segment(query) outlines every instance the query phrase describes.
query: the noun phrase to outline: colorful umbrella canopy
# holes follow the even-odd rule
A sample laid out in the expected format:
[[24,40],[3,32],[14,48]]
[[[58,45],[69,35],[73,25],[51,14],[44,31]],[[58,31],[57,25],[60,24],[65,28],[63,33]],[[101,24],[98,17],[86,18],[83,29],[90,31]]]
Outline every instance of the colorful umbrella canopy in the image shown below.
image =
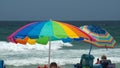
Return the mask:
[[83,25],[85,26],[81,26],[80,29],[81,29],[85,32],[93,37],[96,41],[97,42],[94,42],[90,40],[84,40],[84,41],[92,44],[98,47],[105,48],[113,48],[116,44],[116,42],[112,36],[104,29],[100,27],[92,25]]
[[90,36],[78,28],[74,26],[69,24],[56,21],[50,20],[49,21],[35,22],[28,24],[22,27],[8,37],[8,40],[15,43],[27,44],[25,43],[33,44],[37,43],[44,44],[48,44],[46,43],[50,40],[66,40],[64,39],[69,40],[67,39],[81,38],[93,40],[95,41],[95,39],[94,39]]
[[78,38],[79,39],[83,38],[82,39],[82,40],[86,39],[87,40],[91,40],[96,41],[95,39],[87,34],[77,27],[74,26],[66,23],[56,21],[52,20],[48,20],[50,21],[35,22],[28,24],[20,28],[9,36],[8,39],[8,41],[16,43],[27,44],[25,43],[33,44],[37,43],[42,44],[47,44],[48,40],[49,42],[49,57],[48,64],[50,64],[50,51],[51,45],[50,41],[53,40],[61,40],[66,41]]

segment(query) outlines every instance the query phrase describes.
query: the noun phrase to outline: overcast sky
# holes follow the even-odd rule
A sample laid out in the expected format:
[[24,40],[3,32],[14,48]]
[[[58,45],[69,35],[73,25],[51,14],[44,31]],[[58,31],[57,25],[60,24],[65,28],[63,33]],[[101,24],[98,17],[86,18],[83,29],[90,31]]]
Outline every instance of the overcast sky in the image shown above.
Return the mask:
[[31,20],[47,20],[51,19],[58,20],[120,20],[120,0],[0,0],[0,20]]

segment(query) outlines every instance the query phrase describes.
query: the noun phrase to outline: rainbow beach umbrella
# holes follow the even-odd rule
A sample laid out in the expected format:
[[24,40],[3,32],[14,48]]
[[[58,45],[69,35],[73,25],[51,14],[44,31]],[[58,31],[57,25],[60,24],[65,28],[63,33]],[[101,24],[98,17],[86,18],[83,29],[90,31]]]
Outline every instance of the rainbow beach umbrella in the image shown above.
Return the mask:
[[89,43],[95,46],[102,48],[112,48],[116,45],[116,41],[115,40],[110,34],[111,33],[109,33],[104,29],[98,26],[90,25],[83,25],[85,26],[81,26],[80,29],[84,31],[86,33],[93,37],[96,41],[88,40],[84,40],[84,41]]
[[74,39],[79,38],[77,39],[81,38],[85,38],[82,40],[87,39],[85,40],[90,40],[97,41],[92,37],[90,36],[86,33],[82,31],[82,30],[75,26],[65,23],[52,20],[47,21],[33,22],[31,23],[26,25],[20,28],[13,33],[7,38],[8,40],[9,41],[15,43],[27,44],[25,43],[33,44],[37,44],[35,43],[42,44],[47,44],[49,40],[49,53],[48,64],[50,64],[50,55],[51,41],[56,40],[61,40],[65,41]]

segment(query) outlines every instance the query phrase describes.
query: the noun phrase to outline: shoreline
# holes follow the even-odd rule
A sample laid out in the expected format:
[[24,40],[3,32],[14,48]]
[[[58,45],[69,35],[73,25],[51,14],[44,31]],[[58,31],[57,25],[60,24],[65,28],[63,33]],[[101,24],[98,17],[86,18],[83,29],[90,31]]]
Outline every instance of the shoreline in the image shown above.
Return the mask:
[[[31,65],[19,66],[7,65],[6,64],[6,68],[38,68],[36,67],[40,64],[36,65]],[[67,64],[65,65],[60,65],[60,68],[74,68],[74,64]],[[115,63],[115,68],[120,68],[120,63]],[[41,66],[43,66],[42,64]]]

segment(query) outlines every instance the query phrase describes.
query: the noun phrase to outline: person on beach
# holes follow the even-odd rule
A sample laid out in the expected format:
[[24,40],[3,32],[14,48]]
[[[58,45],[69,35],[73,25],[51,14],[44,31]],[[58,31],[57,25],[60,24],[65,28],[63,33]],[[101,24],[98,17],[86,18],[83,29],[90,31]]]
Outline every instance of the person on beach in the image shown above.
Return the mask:
[[94,64],[100,64],[100,62],[99,58],[97,58],[97,62]]
[[[56,62],[52,62],[51,64],[50,62],[50,68],[60,68],[57,64]],[[48,68],[48,66],[46,65],[42,66],[38,66],[37,68]]]
[[101,64],[103,68],[107,68],[110,63],[111,65],[111,60],[107,60],[107,59],[106,55],[102,55],[101,57],[100,64]]
[[56,62],[52,62],[50,65],[50,68],[57,68],[61,68],[59,67],[58,66]]

